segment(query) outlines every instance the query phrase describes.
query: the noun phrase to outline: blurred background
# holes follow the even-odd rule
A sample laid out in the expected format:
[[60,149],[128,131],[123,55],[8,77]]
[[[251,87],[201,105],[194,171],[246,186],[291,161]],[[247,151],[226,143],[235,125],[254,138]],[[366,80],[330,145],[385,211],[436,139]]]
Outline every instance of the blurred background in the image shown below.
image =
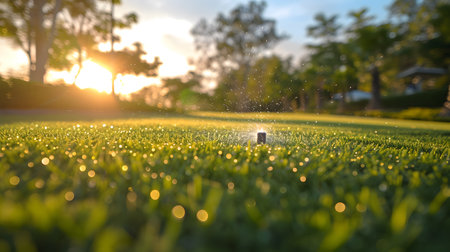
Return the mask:
[[168,111],[181,112],[195,110],[247,112],[261,111],[280,112],[284,111],[347,114],[427,120],[450,121],[449,83],[450,47],[450,0],[393,0],[371,1],[343,0],[308,1],[298,0],[269,1],[199,0],[186,1],[176,0],[155,1],[85,0],[0,0],[0,109],[4,111],[34,110],[129,111]]

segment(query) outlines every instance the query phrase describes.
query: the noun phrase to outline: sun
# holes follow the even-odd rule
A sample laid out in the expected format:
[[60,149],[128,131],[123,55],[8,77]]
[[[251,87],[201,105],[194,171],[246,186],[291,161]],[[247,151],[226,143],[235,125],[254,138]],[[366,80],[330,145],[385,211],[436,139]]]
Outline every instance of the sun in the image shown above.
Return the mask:
[[[182,55],[172,51],[160,45],[155,55],[149,53],[147,56],[149,61],[152,61],[154,56],[159,56],[163,63],[161,67],[158,70],[159,73],[157,77],[148,77],[144,75],[118,74],[114,83],[115,93],[124,97],[129,97],[131,93],[136,92],[147,86],[154,85],[161,85],[164,78],[172,78],[182,76],[193,68],[189,65],[186,58]],[[91,88],[102,92],[111,93],[112,87],[112,74],[104,67],[91,59],[88,59],[83,62],[81,70],[75,81],[75,85],[82,89]],[[62,80],[68,84],[74,83],[75,77],[79,69],[78,63],[68,71],[64,71],[50,70],[45,78],[49,82],[56,82]],[[107,47],[99,48],[103,50],[107,50]]]
[[[78,87],[83,89],[88,88],[92,88],[97,90],[101,92],[105,92],[110,93],[112,89],[111,81],[112,75],[107,69],[96,63],[90,60],[83,61],[83,66],[75,82]],[[76,65],[72,69],[70,73],[65,80],[66,83],[72,82],[80,66]]]
[[[77,78],[76,77],[75,85],[82,89],[91,88],[101,92],[111,93],[112,87],[111,78],[112,80],[112,74],[105,68],[99,64],[91,60],[87,60],[83,62],[81,71]],[[146,86],[154,84],[160,84],[160,80],[157,78],[150,78],[145,76],[127,75],[121,75],[119,74],[115,81],[115,93],[126,96],[141,89]],[[74,82],[77,73],[80,66],[74,65],[70,71],[49,71],[49,79],[54,80],[63,79],[65,83],[69,84]]]

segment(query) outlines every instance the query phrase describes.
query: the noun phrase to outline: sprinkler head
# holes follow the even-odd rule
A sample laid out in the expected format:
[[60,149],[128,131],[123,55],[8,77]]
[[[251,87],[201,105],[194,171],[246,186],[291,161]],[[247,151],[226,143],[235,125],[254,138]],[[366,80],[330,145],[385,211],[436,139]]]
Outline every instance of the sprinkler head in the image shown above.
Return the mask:
[[257,135],[257,144],[265,144],[266,142],[266,132],[258,132]]

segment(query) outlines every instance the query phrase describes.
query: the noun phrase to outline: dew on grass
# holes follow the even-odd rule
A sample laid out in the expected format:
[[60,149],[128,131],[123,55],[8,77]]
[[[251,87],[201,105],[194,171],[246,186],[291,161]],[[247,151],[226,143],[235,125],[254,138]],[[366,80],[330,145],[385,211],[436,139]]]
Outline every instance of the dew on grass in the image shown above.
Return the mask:
[[347,206],[343,203],[341,202],[339,202],[335,204],[335,208],[334,206],[336,212],[341,213],[345,211],[346,207]]
[[134,203],[137,199],[137,194],[133,191],[131,191],[127,193],[127,199],[129,202]]
[[383,183],[378,186],[378,187],[381,192],[385,192],[388,188],[389,187],[385,184]]
[[[78,216],[78,211],[100,216],[104,223],[109,223],[128,211],[135,211],[146,220],[158,218],[160,227],[155,233],[159,236],[178,234],[179,239],[188,238],[183,230],[205,229],[209,232],[218,232],[201,223],[213,222],[219,226],[239,221],[239,228],[258,233],[260,227],[271,236],[273,223],[278,223],[290,230],[300,223],[309,232],[311,222],[316,224],[311,240],[320,236],[314,246],[318,248],[325,237],[336,237],[336,232],[353,231],[352,222],[362,217],[370,223],[366,230],[368,238],[385,234],[391,230],[394,209],[402,216],[407,216],[405,230],[408,228],[410,215],[420,222],[432,214],[444,210],[450,191],[446,186],[445,168],[448,164],[447,135],[431,131],[426,134],[413,134],[414,140],[401,127],[390,133],[386,129],[374,139],[374,127],[348,128],[340,124],[337,130],[330,127],[286,124],[273,129],[269,145],[258,146],[244,136],[247,132],[238,128],[246,122],[238,122],[231,127],[208,122],[211,126],[199,125],[184,127],[182,119],[174,119],[164,127],[157,127],[167,119],[156,120],[129,120],[116,124],[113,130],[102,128],[100,123],[91,123],[96,127],[88,127],[90,122],[80,122],[80,128],[73,129],[74,123],[61,122],[64,126],[49,125],[43,135],[42,124],[27,138],[10,130],[16,126],[0,127],[3,137],[0,164],[5,176],[1,202],[12,202],[23,195],[26,202],[33,195],[39,196],[43,204],[50,204],[55,195],[55,209],[60,209],[58,203],[65,202],[71,215]],[[133,223],[125,219],[114,227],[119,233]],[[417,190],[432,190],[430,196],[413,193]],[[280,238],[292,238],[290,233],[280,229]],[[423,232],[435,232],[433,225],[423,226]],[[17,176],[20,180],[15,187],[10,182],[11,176]],[[408,191],[417,174],[421,182]],[[106,203],[113,211],[102,211],[98,206]],[[199,175],[203,181],[194,186],[193,179]],[[22,215],[27,206],[17,208],[17,216]],[[48,166],[43,168],[42,160],[48,158]],[[183,224],[170,219],[187,219]],[[26,228],[31,227],[22,220],[21,225]],[[22,132],[30,127],[20,126]],[[373,229],[371,225],[377,225],[380,229]],[[395,196],[401,188],[403,193]],[[393,136],[389,144],[388,135]],[[135,233],[139,236],[146,233]]]
[[45,183],[45,181],[41,179],[37,179],[34,184],[34,186],[38,189],[40,189],[44,187]]
[[202,209],[198,211],[196,215],[197,219],[202,222],[206,222],[208,219],[208,212],[206,210]]
[[20,183],[20,178],[17,176],[12,176],[11,178],[10,176],[9,182],[11,185],[16,186]]
[[181,205],[177,205],[172,208],[172,213],[174,217],[178,219],[182,219],[185,215],[185,210]]
[[96,174],[94,170],[90,170],[88,173],[88,176],[92,178],[96,175]]
[[365,205],[359,203],[356,205],[356,209],[357,211],[362,213],[366,211],[367,209]]
[[66,192],[64,196],[67,201],[72,201],[74,198],[74,193],[71,191],[67,191],[69,192]]

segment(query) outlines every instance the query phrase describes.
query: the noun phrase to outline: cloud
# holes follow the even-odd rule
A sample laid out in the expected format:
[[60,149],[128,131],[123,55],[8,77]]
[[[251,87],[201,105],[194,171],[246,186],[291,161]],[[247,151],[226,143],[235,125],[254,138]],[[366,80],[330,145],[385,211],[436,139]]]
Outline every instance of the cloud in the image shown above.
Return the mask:
[[14,76],[28,76],[28,60],[26,54],[17,46],[13,44],[11,40],[2,38],[0,40],[0,67],[1,73]]
[[163,77],[174,75],[184,75],[190,68],[187,61],[187,57],[194,55],[193,37],[189,34],[193,25],[190,21],[182,19],[165,17],[159,18],[148,18],[135,25],[132,29],[119,31],[118,33],[122,38],[122,44],[125,46],[129,46],[138,41],[142,43],[144,50],[148,52],[145,58],[151,62],[156,55],[160,58],[163,64],[160,68],[160,75]]
[[181,54],[193,54],[194,52],[193,43],[192,39],[187,40],[185,39],[181,39],[178,37],[171,34],[166,34],[162,36],[162,41],[165,46],[172,51]]

